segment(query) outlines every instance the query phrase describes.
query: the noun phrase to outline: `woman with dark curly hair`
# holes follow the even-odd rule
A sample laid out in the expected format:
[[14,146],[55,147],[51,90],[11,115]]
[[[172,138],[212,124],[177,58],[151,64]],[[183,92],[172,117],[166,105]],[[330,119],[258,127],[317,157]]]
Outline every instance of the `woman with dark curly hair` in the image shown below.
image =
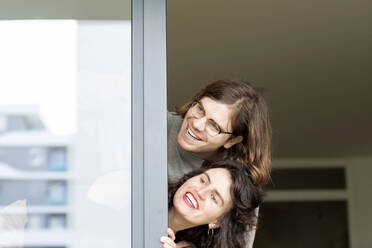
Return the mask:
[[168,233],[169,237],[162,237],[161,240],[164,248],[168,248],[183,247],[177,242],[186,241],[193,244],[196,247],[204,248],[211,247],[225,247],[244,248],[246,245],[246,231],[254,228],[257,222],[257,217],[254,210],[258,207],[262,200],[262,191],[260,187],[255,185],[248,169],[239,162],[231,160],[226,160],[215,162],[205,162],[202,167],[187,174],[176,182],[169,183],[168,194],[168,206],[169,210],[168,221],[169,228]]

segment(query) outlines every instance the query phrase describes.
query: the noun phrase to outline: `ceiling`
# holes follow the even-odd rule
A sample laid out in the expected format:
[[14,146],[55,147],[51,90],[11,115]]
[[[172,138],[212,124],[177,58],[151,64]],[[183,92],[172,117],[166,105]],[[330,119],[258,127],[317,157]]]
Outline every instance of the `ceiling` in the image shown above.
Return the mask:
[[359,157],[372,156],[372,2],[360,0],[349,1],[327,0],[306,1],[302,0],[229,0],[168,0],[167,9],[168,105],[169,110],[184,103],[204,84],[213,80],[230,78],[247,80],[265,89],[265,95],[270,107],[273,130],[273,158],[284,158],[303,157],[310,158]]
[[67,0],[59,1],[61,0],[34,0],[30,1],[26,0],[1,0],[0,17],[1,20],[46,19],[68,19],[91,20],[127,20],[131,18],[131,0]]

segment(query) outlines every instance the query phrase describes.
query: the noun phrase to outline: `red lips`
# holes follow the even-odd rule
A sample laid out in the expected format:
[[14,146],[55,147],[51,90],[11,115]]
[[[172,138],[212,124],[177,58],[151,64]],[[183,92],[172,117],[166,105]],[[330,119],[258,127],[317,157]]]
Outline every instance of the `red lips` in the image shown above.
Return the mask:
[[[186,204],[191,208],[196,209],[196,206],[195,208],[192,202],[187,196],[187,194],[193,195],[192,196],[196,202],[196,199],[192,193],[191,192],[187,192],[183,195],[183,199]],[[196,204],[197,205],[198,205],[197,201]]]

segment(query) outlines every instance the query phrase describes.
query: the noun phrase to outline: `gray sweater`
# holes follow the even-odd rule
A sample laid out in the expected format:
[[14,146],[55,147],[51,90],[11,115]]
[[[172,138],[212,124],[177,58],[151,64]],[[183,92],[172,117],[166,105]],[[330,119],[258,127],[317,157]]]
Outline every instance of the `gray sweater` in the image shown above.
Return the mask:
[[[167,120],[168,130],[168,176],[170,180],[175,180],[183,176],[184,174],[201,167],[203,160],[194,156],[180,147],[177,142],[177,135],[180,128],[183,120],[180,116],[173,112],[168,112]],[[255,230],[247,232],[247,248],[252,248],[255,234]],[[256,211],[258,215],[258,207]]]
[[168,122],[167,120],[168,126],[168,178],[175,180],[181,177],[185,174],[195,169],[200,168],[203,161],[199,158],[194,156],[180,147],[177,142],[177,135],[180,128],[183,120],[180,116],[173,112],[168,112]]

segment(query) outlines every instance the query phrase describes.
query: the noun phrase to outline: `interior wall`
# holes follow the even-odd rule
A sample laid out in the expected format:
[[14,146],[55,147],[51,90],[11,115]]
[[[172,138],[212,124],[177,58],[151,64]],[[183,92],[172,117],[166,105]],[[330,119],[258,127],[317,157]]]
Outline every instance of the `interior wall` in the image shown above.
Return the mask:
[[168,69],[168,109],[172,110],[186,101],[205,83],[213,80],[229,78],[247,80],[267,90],[265,94],[270,106],[273,129],[274,158],[303,157],[327,158],[372,156],[372,97],[370,97],[372,90],[372,71],[370,67],[372,60],[372,2],[363,0],[349,1],[326,0],[300,1],[287,0],[281,1],[269,0],[265,1],[257,0],[248,1],[232,0],[228,2],[221,0],[198,0],[179,1],[169,0],[168,5],[167,25]]
[[371,195],[372,183],[371,177],[372,173],[372,158],[366,158],[362,159],[354,159],[349,161],[348,174],[349,202],[349,214],[351,242],[351,248],[370,248],[372,245],[372,237],[371,233],[372,227],[372,199]]
[[180,106],[193,96],[205,83],[218,79],[240,79],[249,81],[260,87],[265,88],[265,96],[269,103],[273,129],[273,152],[274,162],[284,158],[296,158],[300,162],[305,159],[339,159],[348,165],[348,179],[347,183],[349,239],[352,248],[366,248],[372,245],[371,227],[372,220],[371,211],[372,197],[370,197],[372,165],[369,159],[372,155],[372,72],[370,68],[372,63],[372,2],[363,0],[347,1],[328,0],[300,1],[253,0],[249,1],[233,0],[227,2],[223,0],[205,0],[169,1],[167,11],[168,110],[173,111],[175,106]]

